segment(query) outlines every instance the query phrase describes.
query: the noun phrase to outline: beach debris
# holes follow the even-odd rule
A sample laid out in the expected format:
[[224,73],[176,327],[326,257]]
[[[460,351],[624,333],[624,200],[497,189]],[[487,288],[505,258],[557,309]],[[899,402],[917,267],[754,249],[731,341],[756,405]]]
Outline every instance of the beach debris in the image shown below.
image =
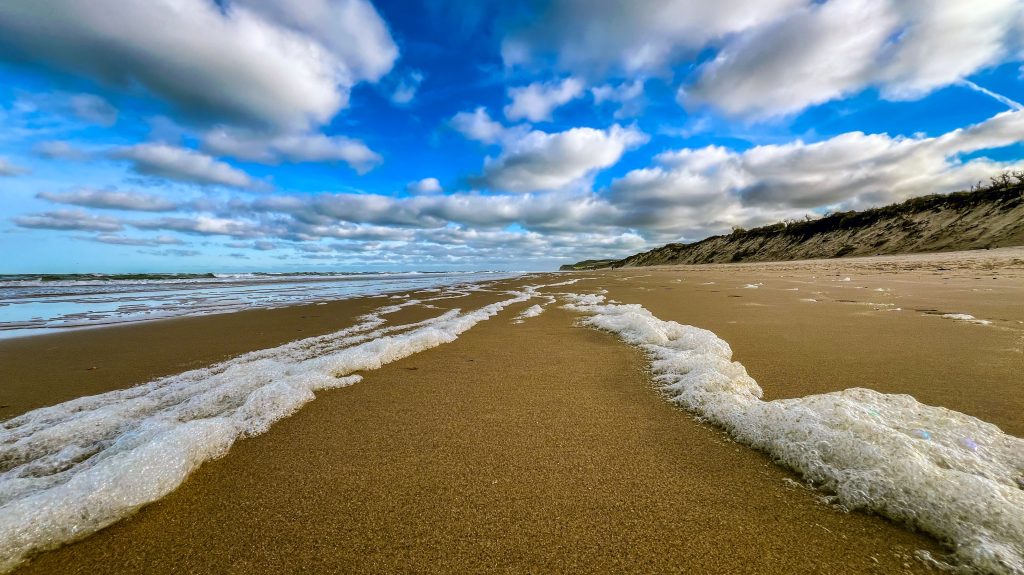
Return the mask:
[[971,451],[977,451],[978,445],[972,438],[968,437],[964,437],[961,441],[963,446]]
[[925,440],[931,440],[931,434],[928,430],[920,429],[915,429],[911,432],[916,436]]

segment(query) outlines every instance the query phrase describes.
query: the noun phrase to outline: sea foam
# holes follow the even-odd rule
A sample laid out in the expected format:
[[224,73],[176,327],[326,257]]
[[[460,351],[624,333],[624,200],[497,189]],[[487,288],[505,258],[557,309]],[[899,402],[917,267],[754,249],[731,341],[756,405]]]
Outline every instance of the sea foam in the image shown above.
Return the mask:
[[659,319],[638,304],[617,305],[604,302],[604,296],[568,294],[570,309],[588,314],[583,323],[610,332],[647,352],[655,379],[672,401],[728,431],[737,441],[766,452],[819,487],[834,494],[834,500],[847,508],[872,511],[928,532],[949,546],[955,559],[967,568],[987,573],[1024,573],[1024,440],[1003,433],[997,426],[953,410],[921,404],[909,395],[885,394],[862,388],[792,399],[762,401],[762,390],[741,364],[733,361],[730,346],[710,331]]
[[345,330],[246,354],[208,368],[195,370],[126,389],[77,399],[26,413],[0,424],[0,572],[10,571],[31,554],[87,536],[171,492],[203,462],[223,456],[237,439],[262,434],[276,421],[290,415],[312,399],[317,391],[350,385],[362,379],[353,372],[376,369],[385,364],[456,339],[462,333],[510,305],[532,299],[538,286],[510,293],[512,297],[466,313],[456,309],[422,322],[386,327],[382,316],[418,302],[413,300],[382,308]]
[[541,305],[533,305],[520,313],[516,319],[516,323],[521,323],[525,319],[539,316],[543,313],[544,309]]

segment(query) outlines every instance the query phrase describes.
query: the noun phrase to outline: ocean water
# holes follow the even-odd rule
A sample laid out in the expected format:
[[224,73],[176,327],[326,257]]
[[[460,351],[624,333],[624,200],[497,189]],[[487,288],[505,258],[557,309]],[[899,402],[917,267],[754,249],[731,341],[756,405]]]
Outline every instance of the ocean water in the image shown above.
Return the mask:
[[517,275],[503,272],[447,272],[435,273],[410,272],[406,273],[317,273],[295,274],[254,273],[230,274],[136,274],[0,275],[0,338],[18,337],[61,330],[165,318],[229,312],[252,308],[265,308],[411,290],[435,288]]

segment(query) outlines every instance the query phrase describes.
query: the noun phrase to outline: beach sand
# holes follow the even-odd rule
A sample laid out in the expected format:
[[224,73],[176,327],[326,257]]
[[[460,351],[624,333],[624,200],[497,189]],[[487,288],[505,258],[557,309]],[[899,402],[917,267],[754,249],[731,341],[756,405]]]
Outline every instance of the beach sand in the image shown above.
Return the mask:
[[[799,573],[926,572],[914,550],[942,551],[936,542],[873,515],[846,513],[820,502],[817,493],[786,481],[797,477],[667,403],[651,385],[643,355],[607,334],[574,325],[576,316],[554,306],[518,325],[512,319],[537,300],[513,306],[447,344],[365,373],[365,380],[351,387],[318,393],[317,399],[261,436],[238,442],[224,458],[205,464],[176,491],[122,522],[70,546],[39,555],[17,573],[102,573],[659,571]],[[620,270],[554,276],[586,279],[564,289],[580,292],[606,288],[611,299],[644,305],[659,317],[710,329],[727,341],[770,399],[860,386],[913,396],[991,421],[1013,435],[1024,435],[1019,375],[1024,367],[1024,265],[997,249],[1001,259],[990,269],[989,254]],[[5,381],[17,381],[0,417],[85,394],[122,387],[305,336],[337,330],[387,300],[378,298],[131,325],[0,342]],[[476,293],[437,304],[471,309],[502,298],[496,293]],[[409,307],[395,321],[416,321],[441,311]],[[993,323],[985,325],[941,317],[947,313],[967,313]],[[513,286],[552,280],[510,281]]]

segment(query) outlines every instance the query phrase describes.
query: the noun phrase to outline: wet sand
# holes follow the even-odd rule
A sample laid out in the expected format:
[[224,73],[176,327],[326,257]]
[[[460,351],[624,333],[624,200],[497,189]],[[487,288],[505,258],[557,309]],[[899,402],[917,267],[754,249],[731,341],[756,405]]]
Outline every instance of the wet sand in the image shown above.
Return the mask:
[[[936,542],[877,517],[839,511],[818,501],[816,493],[786,482],[792,475],[665,402],[650,385],[642,355],[604,333],[574,326],[574,315],[554,307],[518,326],[511,321],[528,301],[474,327],[456,341],[372,371],[353,387],[318,393],[318,399],[262,436],[241,441],[222,459],[206,464],[175,492],[128,519],[70,546],[38,556],[17,573],[461,572],[656,571],[801,573],[925,572],[926,566],[911,556],[917,548],[939,552]],[[769,397],[787,397],[858,386],[905,393],[991,421],[1020,436],[1021,323],[1024,319],[1024,270],[1007,261],[982,279],[977,266],[951,274],[945,259],[894,274],[883,264],[847,261],[580,272],[569,277],[589,278],[565,289],[580,292],[605,287],[612,299],[643,304],[660,317],[711,329],[726,339]],[[289,340],[345,327],[354,316],[384,303],[376,299],[178,320],[0,342],[0,364],[22,399],[0,415],[123,386]],[[916,308],[992,318],[991,326],[954,321]],[[501,297],[482,292],[444,304],[472,309]],[[885,293],[906,311],[889,312],[866,305]],[[414,321],[439,312],[410,307],[399,321]],[[70,382],[94,376],[79,388]]]
[[[989,421],[1016,437],[1024,436],[1024,313],[1024,248],[1005,248],[1000,250],[796,262],[639,268],[585,274],[596,279],[591,284],[609,289],[608,297],[628,303],[640,303],[661,319],[669,319],[711,330],[731,345],[735,360],[743,363],[765,392],[765,399],[796,397],[863,386],[886,393],[907,393],[926,404],[943,406]],[[945,318],[944,314],[969,314],[989,325]]]

